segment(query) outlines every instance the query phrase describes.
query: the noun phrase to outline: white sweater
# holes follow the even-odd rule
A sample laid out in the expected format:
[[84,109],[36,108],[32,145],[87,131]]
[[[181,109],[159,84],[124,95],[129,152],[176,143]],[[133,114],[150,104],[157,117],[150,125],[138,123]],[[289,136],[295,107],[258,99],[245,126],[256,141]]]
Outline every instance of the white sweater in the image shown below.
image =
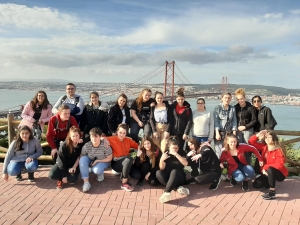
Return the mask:
[[198,111],[199,110],[194,110],[193,113],[193,122],[192,135],[198,137],[208,137],[209,141],[213,139],[214,131],[214,121],[213,114],[210,112],[206,110],[202,112]]

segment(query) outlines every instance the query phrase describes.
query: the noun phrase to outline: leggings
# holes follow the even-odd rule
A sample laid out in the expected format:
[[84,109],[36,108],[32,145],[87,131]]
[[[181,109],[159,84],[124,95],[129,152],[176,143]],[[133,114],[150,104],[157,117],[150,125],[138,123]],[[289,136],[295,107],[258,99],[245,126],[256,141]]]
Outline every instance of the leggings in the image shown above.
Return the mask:
[[[138,182],[142,182],[145,178],[145,177],[149,171],[150,172],[151,172],[151,167],[153,166],[148,162],[150,161],[146,161],[144,162],[138,167],[137,167],[140,171],[141,175],[139,180],[138,181]],[[150,173],[150,175],[148,179],[148,183],[153,186],[155,186],[159,185],[159,182],[156,177],[156,172],[152,172],[153,173]]]
[[276,181],[282,182],[280,181],[282,181],[286,178],[279,170],[274,168],[275,167],[269,167],[267,171],[268,176],[264,175],[262,175],[254,180],[253,185],[254,188],[260,188],[266,186],[268,183],[270,187],[271,188],[275,188]]
[[[61,181],[63,177],[62,173],[57,164],[55,164],[51,169],[48,176],[49,176],[49,178],[53,180],[57,180]],[[78,179],[79,174],[80,170],[79,172],[79,167],[77,167],[75,173],[70,174],[72,173],[67,172],[67,179],[69,183],[75,183]]]
[[210,184],[217,180],[219,180],[219,179],[221,175],[221,170],[217,171],[214,171],[201,173],[200,175],[195,177],[194,179],[197,184],[201,185]]
[[121,178],[125,178],[127,179],[129,175],[130,174],[133,179],[139,179],[141,175],[141,173],[135,168],[137,167],[133,167],[133,163],[134,159],[132,157],[128,156],[116,161],[112,161],[111,164],[112,169],[116,171],[121,173]]
[[174,169],[170,171],[172,172],[167,172],[164,170],[159,170],[156,172],[156,176],[158,180],[162,185],[166,186],[164,192],[170,192],[180,186],[186,183],[186,176],[180,171],[176,169]]

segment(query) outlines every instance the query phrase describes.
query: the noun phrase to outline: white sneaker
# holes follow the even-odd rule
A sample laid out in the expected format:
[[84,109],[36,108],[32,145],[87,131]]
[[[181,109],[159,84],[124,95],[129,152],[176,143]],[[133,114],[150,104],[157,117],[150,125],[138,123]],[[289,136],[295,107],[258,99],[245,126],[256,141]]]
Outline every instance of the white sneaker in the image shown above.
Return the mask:
[[189,189],[185,188],[181,186],[180,185],[177,189],[177,192],[183,195],[190,195],[190,193]]
[[223,173],[220,178],[223,182],[224,181],[228,179],[227,178]]
[[116,175],[120,175],[122,173],[116,172],[116,171],[112,169],[111,172],[112,174]]
[[164,192],[160,198],[159,199],[160,202],[163,203],[167,202],[171,200],[171,193],[169,192]]
[[100,174],[96,176],[98,177],[95,179],[99,182],[105,181],[104,180],[104,174]]
[[91,184],[89,182],[85,182],[83,185],[82,191],[84,192],[88,192],[90,190],[91,186]]

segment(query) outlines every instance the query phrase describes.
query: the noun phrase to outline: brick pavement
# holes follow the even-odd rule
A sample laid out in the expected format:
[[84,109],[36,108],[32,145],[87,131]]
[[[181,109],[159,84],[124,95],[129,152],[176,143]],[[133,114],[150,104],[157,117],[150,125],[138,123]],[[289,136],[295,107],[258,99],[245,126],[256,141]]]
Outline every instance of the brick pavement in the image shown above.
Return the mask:
[[[196,185],[188,185],[191,195],[186,197],[172,191],[172,201],[166,204],[161,204],[158,200],[163,192],[162,186],[152,187],[147,184],[133,192],[126,192],[120,189],[120,184],[118,176],[111,175],[109,170],[105,172],[105,181],[100,183],[95,180],[95,174],[91,175],[92,189],[87,193],[81,193],[82,179],[74,185],[65,185],[64,190],[55,190],[56,182],[47,178],[50,167],[40,167],[36,175],[36,183],[30,183],[26,180],[18,182],[11,176],[8,183],[1,179],[0,198],[0,224],[100,224],[133,225],[137,224],[158,225],[178,224],[182,225],[207,224],[268,224],[293,225],[300,224],[300,179],[288,179],[277,185],[277,200],[267,201],[261,198],[262,191],[250,189],[249,193],[241,190],[241,186],[231,187],[228,182],[221,182],[219,189],[215,191],[208,191],[209,185],[202,186]],[[27,174],[23,174],[23,178],[27,178]]]

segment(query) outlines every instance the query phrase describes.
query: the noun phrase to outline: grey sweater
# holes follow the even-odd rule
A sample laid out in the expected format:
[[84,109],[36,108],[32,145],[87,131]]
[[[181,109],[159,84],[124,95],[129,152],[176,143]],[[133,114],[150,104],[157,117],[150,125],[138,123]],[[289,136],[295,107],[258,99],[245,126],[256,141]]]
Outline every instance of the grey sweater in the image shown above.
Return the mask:
[[27,143],[23,143],[22,147],[23,147],[24,150],[20,150],[16,151],[15,149],[15,145],[16,141],[14,140],[10,145],[5,158],[2,172],[3,174],[7,174],[7,169],[8,165],[11,161],[18,162],[25,162],[28,157],[35,159],[42,155],[43,151],[43,150],[40,143],[38,139],[34,138],[33,138]]

